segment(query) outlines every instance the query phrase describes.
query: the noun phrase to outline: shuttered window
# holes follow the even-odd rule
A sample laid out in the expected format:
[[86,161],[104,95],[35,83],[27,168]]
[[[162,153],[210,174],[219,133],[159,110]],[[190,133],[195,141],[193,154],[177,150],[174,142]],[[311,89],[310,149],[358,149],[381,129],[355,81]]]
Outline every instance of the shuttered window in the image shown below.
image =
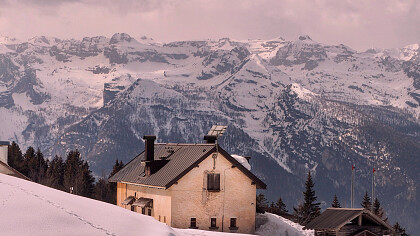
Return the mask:
[[218,173],[208,173],[207,176],[207,190],[210,191],[220,191],[220,174]]
[[211,218],[211,227],[213,228],[217,227],[216,224],[216,218]]
[[237,227],[236,224],[236,218],[231,218],[230,221],[230,227]]
[[197,228],[196,222],[196,218],[191,218],[190,224],[190,228]]

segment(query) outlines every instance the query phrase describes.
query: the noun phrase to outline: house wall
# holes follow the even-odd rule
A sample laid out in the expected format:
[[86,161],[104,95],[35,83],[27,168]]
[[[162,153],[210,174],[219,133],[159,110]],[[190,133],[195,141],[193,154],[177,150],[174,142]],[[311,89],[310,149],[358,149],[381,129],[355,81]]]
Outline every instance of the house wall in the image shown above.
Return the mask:
[[[215,169],[213,169],[214,162],[211,156],[206,159],[180,179],[177,184],[172,185],[169,189],[172,196],[172,226],[178,228],[186,228],[190,227],[190,218],[197,218],[197,228],[205,230],[209,230],[212,216],[217,219],[217,225],[218,229],[213,229],[217,231],[247,233],[255,233],[256,191],[256,185],[242,172],[237,168],[232,168],[232,164],[220,154],[216,158],[215,165]],[[211,192],[207,191],[207,173],[211,172],[220,173],[220,192]],[[230,218],[237,218],[237,230],[230,230]]]
[[[117,205],[129,210],[131,210],[131,205],[126,206],[121,204],[128,196],[136,196],[137,199],[141,197],[153,199],[152,215],[155,219],[165,223],[171,226],[171,200],[170,191],[162,189],[155,188],[136,185],[131,184],[117,183]],[[142,209],[139,207],[134,207],[134,211],[141,213]],[[147,207],[145,214],[147,215]]]
[[11,170],[5,166],[4,166],[0,164],[0,173],[8,175],[15,175],[15,173]]

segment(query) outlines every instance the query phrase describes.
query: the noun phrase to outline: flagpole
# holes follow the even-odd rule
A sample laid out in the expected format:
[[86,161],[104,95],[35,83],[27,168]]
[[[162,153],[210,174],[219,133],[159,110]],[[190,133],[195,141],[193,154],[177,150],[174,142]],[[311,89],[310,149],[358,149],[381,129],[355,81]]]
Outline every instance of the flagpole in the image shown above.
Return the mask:
[[374,193],[375,179],[375,169],[373,168],[372,183],[372,213],[374,208],[373,204],[375,200],[374,199],[374,195],[375,197]]
[[354,170],[355,168],[353,164],[352,166],[352,173],[351,188],[351,208],[354,208]]

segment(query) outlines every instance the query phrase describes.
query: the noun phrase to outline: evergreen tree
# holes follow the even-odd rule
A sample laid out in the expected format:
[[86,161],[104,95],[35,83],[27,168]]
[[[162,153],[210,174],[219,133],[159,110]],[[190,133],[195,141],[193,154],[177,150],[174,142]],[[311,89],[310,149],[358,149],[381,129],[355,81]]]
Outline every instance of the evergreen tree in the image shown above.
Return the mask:
[[387,218],[383,219],[383,218],[385,214],[384,215],[384,210],[381,206],[379,201],[378,198],[375,198],[375,200],[373,204],[373,213],[379,217],[380,218],[386,221],[387,221]]
[[30,146],[26,151],[24,155],[24,173],[26,173],[26,176],[32,180],[32,181],[37,182],[38,170],[39,163],[38,163],[35,152],[34,148]]
[[400,226],[398,222],[396,222],[393,228],[394,228],[395,234],[398,236],[409,236],[411,235],[407,234],[405,228],[404,228],[401,226]]
[[275,212],[273,213],[280,215],[280,214],[284,214],[288,212],[288,209],[287,211],[286,206],[281,197],[280,197],[276,203],[275,204]]
[[267,211],[271,213],[278,214],[276,212],[276,208],[274,202],[271,202],[270,206],[268,207]]
[[95,183],[93,198],[98,200],[110,203],[113,203],[117,200],[113,198],[113,193],[110,185],[106,178],[102,177]]
[[371,199],[369,196],[367,191],[366,191],[362,202],[361,205],[363,207],[368,210],[372,210],[372,206]]
[[58,156],[55,156],[49,163],[46,174],[46,180],[45,184],[50,187],[61,190],[65,190],[63,184],[65,166],[62,158]]
[[77,179],[79,168],[79,166],[81,166],[80,154],[77,149],[76,151],[71,150],[68,154],[65,163],[65,167],[63,179],[63,184],[65,191],[73,192],[73,193],[77,194],[78,192]]
[[316,202],[317,198],[315,194],[315,191],[313,190],[314,186],[310,172],[308,172],[308,175],[307,180],[305,184],[305,192],[303,192],[304,197],[304,201],[302,205],[301,203],[297,208],[294,208],[294,214],[296,218],[301,225],[305,225],[311,221],[313,219],[320,215],[320,206],[319,208],[320,203]]
[[336,195],[334,195],[334,197],[333,201],[331,205],[333,208],[341,208],[341,206]]
[[268,201],[263,194],[262,195],[261,193],[257,195],[256,200],[256,206],[257,210],[259,210],[263,211],[263,212],[268,210]]
[[18,144],[17,144],[13,141],[11,145],[9,145],[8,150],[8,165],[20,172],[20,173],[25,174],[24,171],[24,159],[20,148]]
[[109,177],[113,176],[116,173],[124,167],[124,165],[122,161],[118,161],[118,159],[116,159],[116,161],[113,167],[113,169]]
[[94,179],[92,175],[87,162],[81,160],[79,150],[73,151],[72,149],[69,153],[65,162],[65,167],[63,180],[63,184],[65,191],[71,191],[75,194],[87,197],[91,197],[93,192],[94,184]]
[[81,169],[80,170],[77,177],[78,183],[78,193],[76,194],[87,197],[91,197],[93,194],[94,188],[94,184],[95,180],[90,169],[88,164],[86,161],[82,161]]
[[48,161],[45,160],[43,155],[39,148],[38,148],[35,154],[34,165],[35,168],[33,170],[34,179],[31,179],[34,181],[38,183],[43,183],[48,165]]

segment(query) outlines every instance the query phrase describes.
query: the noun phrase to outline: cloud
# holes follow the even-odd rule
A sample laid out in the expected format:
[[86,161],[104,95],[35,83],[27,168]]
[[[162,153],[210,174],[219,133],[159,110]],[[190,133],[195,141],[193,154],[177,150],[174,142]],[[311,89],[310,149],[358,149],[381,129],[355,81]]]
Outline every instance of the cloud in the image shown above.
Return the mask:
[[413,0],[373,0],[369,1],[329,0],[223,0],[163,0],[159,1],[149,0],[122,0],[118,1],[106,0],[99,2],[92,0],[47,0],[43,1],[27,0],[0,0],[0,34],[26,39],[35,35],[47,35],[65,38],[81,38],[85,36],[101,35],[110,36],[116,32],[126,32],[135,37],[146,35],[162,41],[229,37],[239,39],[257,38],[268,39],[282,36],[287,39],[295,39],[300,35],[307,34],[317,41],[329,44],[343,43],[361,51],[373,46],[387,48],[420,42],[420,2]]

